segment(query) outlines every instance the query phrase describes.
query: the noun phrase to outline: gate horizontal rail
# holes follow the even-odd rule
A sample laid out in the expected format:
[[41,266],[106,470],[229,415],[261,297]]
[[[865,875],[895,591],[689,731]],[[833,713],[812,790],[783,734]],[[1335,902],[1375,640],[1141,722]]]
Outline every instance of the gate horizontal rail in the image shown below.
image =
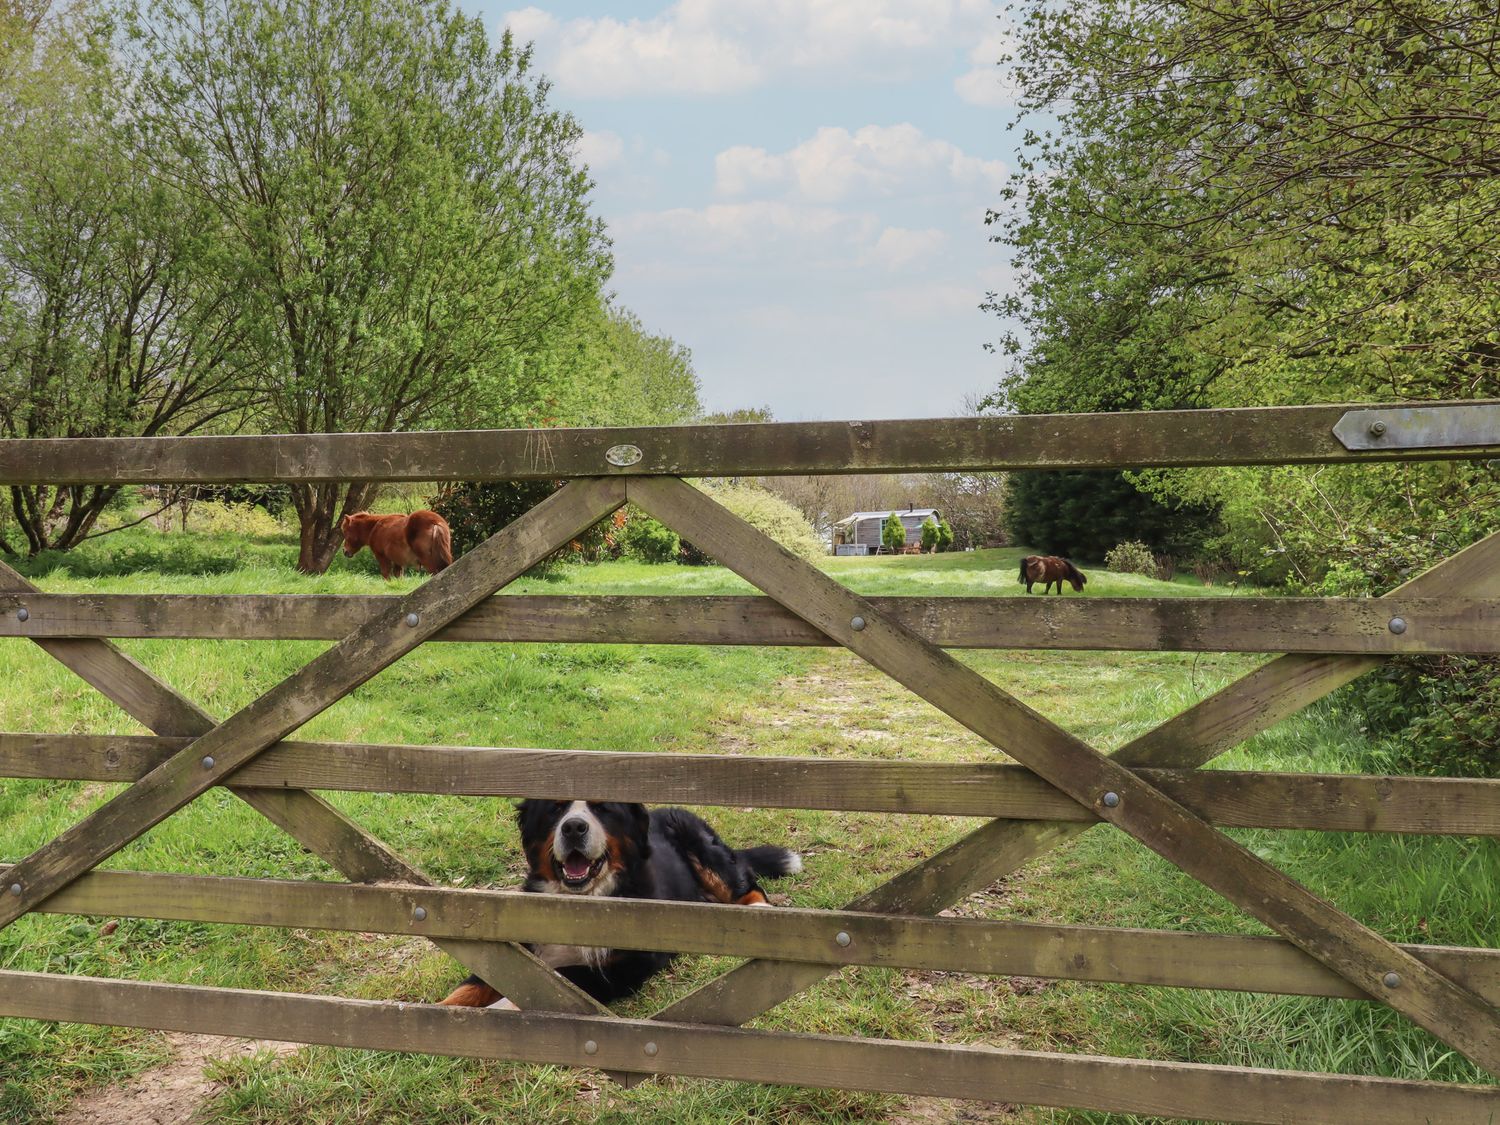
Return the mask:
[[[938,646],[950,648],[1342,653],[1374,655],[1500,652],[1500,599],[1459,597],[1317,598],[1233,597],[1136,598],[906,597],[871,597],[870,604]],[[473,642],[797,646],[833,646],[836,642],[768,597],[749,596],[521,595],[492,597],[432,636],[434,642]],[[269,640],[340,638],[393,606],[400,598],[376,595],[243,595],[21,594],[0,594],[0,636],[43,638],[80,637]]]
[[[788,908],[752,915],[733,905],[537,895],[520,892],[384,884],[377,886],[118,871],[85,875],[38,908],[41,913],[130,917],[272,927],[379,933],[454,939],[625,947],[670,952],[793,960],[837,966],[865,965],[963,973],[1369,1000],[1373,999],[1282,938]],[[1500,1004],[1500,950],[1406,944],[1401,947],[1491,1001]]]
[[[121,781],[124,791],[46,846],[0,872],[0,928],[27,912],[127,916],[426,936],[522,1003],[522,1014],[0,971],[0,1014],[601,1067],[614,1074],[679,1074],[1241,1121],[1500,1122],[1500,1088],[734,1030],[839,967],[857,965],[1384,1001],[1493,1074],[1500,1063],[1500,949],[1393,944],[1216,831],[1224,827],[1500,836],[1500,781],[1195,768],[1395,654],[1500,653],[1500,535],[1475,545],[1383,598],[860,598],[770,545],[677,476],[1341,463],[1500,456],[1500,404],[1467,402],[935,420],[450,433],[0,441],[0,484],[580,479],[412,593],[394,597],[43,594],[0,565],[0,636],[35,642],[152,729],[153,735],[0,733],[0,777]],[[864,655],[1029,767],[994,761],[964,763],[333,743],[280,740],[393,661],[426,641],[841,646]],[[438,887],[312,790],[550,797],[982,817],[980,828],[838,911],[589,899]],[[1280,933],[1270,937],[1052,925],[930,916],[1102,821],[1123,829]],[[954,661],[943,648],[1287,652],[1106,757]],[[490,596],[629,498],[775,597]],[[215,785],[226,787],[340,870],[348,884],[92,870],[141,833]],[[219,638],[337,640],[338,645],[221,724],[104,639]],[[617,1019],[517,943],[602,945],[752,958],[645,1021]]]
[[1494,1088],[1200,1064],[1150,1062],[1086,1055],[1058,1055],[982,1046],[945,1045],[747,1030],[654,1021],[460,1009],[436,1006],[0,971],[0,1015],[311,1043],[356,1048],[624,1069],[650,1073],[1019,1103],[1275,1125],[1324,1125],[1335,1120],[1358,1120],[1363,1125],[1407,1125],[1422,1121],[1452,1125],[1493,1125],[1497,1106]]
[[[687,476],[838,474],[1325,463],[1475,458],[1500,452],[1496,416],[1483,413],[1484,424],[1472,425],[1476,413],[1500,409],[1500,404],[1468,402],[1369,405],[1355,404],[1102,414],[1026,415],[922,419],[615,428],[198,437],[24,439],[0,440],[0,484],[315,482],[322,481],[472,481],[662,475]],[[1348,443],[1335,432],[1342,422],[1375,410],[1393,419],[1382,441]],[[1439,421],[1404,439],[1398,421],[1420,408]]]
[[[578,799],[876,812],[1088,822],[1102,819],[1019,766],[989,762],[945,763],[861,759],[364,744],[284,741],[228,779],[234,786],[489,797],[566,793]],[[1138,774],[1217,826],[1414,834],[1500,835],[1500,780],[1251,771],[1142,768]],[[137,780],[192,740],[146,736],[0,733],[0,776],[121,782]]]

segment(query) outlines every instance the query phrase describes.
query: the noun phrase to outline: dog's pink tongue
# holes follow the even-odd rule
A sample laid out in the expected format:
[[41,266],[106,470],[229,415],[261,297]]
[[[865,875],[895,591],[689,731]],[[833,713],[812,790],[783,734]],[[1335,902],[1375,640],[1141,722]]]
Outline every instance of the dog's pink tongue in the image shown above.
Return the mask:
[[564,871],[567,878],[572,879],[581,879],[589,873],[592,865],[590,861],[582,857],[570,858],[564,863]]

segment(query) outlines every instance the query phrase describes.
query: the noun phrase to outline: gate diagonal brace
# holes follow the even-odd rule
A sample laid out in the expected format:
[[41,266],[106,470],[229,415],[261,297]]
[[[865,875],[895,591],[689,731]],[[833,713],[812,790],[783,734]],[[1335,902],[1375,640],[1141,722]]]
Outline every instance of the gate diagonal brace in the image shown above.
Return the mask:
[[[425,876],[316,795],[298,789],[265,789],[229,786],[230,790],[354,881],[395,881],[429,884]],[[202,737],[215,729],[214,719],[106,640],[37,640],[37,644],[158,734]],[[607,1010],[522,948],[508,943],[444,940],[435,943],[468,967],[503,986],[506,993],[527,1008],[600,1015]],[[558,539],[541,554],[565,543],[574,533],[549,530],[545,521],[566,520],[569,513],[554,509],[551,517],[525,518],[498,534],[514,542],[520,535],[524,554],[535,554],[537,537],[551,535]],[[35,588],[21,576],[0,562],[0,590],[28,591]],[[508,560],[496,556],[491,563],[503,566]],[[412,611],[404,604],[403,623]],[[510,578],[495,578],[497,588]]]
[[629,498],[777,601],[1007,753],[1059,789],[1278,932],[1372,997],[1380,998],[1492,1073],[1500,1074],[1500,1011],[1342,912],[1213,827],[1120,764],[1063,730],[904,626],[881,618],[869,603],[744,523],[703,493],[674,477],[632,479]]
[[[1381,657],[1283,655],[1256,669],[1118,749],[1113,756],[1129,766],[1198,768],[1250,737],[1273,726],[1382,663]],[[845,909],[877,912],[934,914],[1009,875],[1095,826],[1071,822],[995,820],[982,825],[932,858],[900,874],[847,904]],[[749,1022],[830,975],[822,966],[755,958],[711,980],[653,1016],[662,1020],[737,1025]],[[1443,561],[1394,590],[1389,595],[1434,596],[1451,586],[1491,597],[1500,592],[1500,533],[1496,533]]]

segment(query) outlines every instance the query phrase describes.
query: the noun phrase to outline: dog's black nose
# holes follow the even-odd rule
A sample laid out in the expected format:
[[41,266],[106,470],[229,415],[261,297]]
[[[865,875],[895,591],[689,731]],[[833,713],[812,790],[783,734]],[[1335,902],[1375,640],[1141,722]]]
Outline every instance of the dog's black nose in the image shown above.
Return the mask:
[[581,840],[587,835],[589,826],[586,820],[575,817],[564,820],[559,827],[559,832],[564,840],[573,841]]

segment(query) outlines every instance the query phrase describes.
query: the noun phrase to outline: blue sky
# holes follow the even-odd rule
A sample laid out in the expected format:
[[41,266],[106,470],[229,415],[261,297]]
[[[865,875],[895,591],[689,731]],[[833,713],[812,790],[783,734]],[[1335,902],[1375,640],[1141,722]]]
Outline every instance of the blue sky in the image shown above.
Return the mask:
[[554,83],[553,103],[573,113],[586,131],[581,151],[594,176],[596,209],[609,225],[616,255],[615,292],[649,327],[691,348],[709,410],[768,405],[779,419],[936,416],[958,413],[966,396],[994,388],[1002,361],[981,347],[1001,334],[999,321],[977,308],[985,293],[1012,285],[1004,249],[989,242],[983,220],[1014,160],[1011,100],[996,62],[1007,46],[999,5],[991,0],[695,0],[631,4],[547,3],[529,7],[469,0],[496,35],[506,25],[535,46],[538,64]]

